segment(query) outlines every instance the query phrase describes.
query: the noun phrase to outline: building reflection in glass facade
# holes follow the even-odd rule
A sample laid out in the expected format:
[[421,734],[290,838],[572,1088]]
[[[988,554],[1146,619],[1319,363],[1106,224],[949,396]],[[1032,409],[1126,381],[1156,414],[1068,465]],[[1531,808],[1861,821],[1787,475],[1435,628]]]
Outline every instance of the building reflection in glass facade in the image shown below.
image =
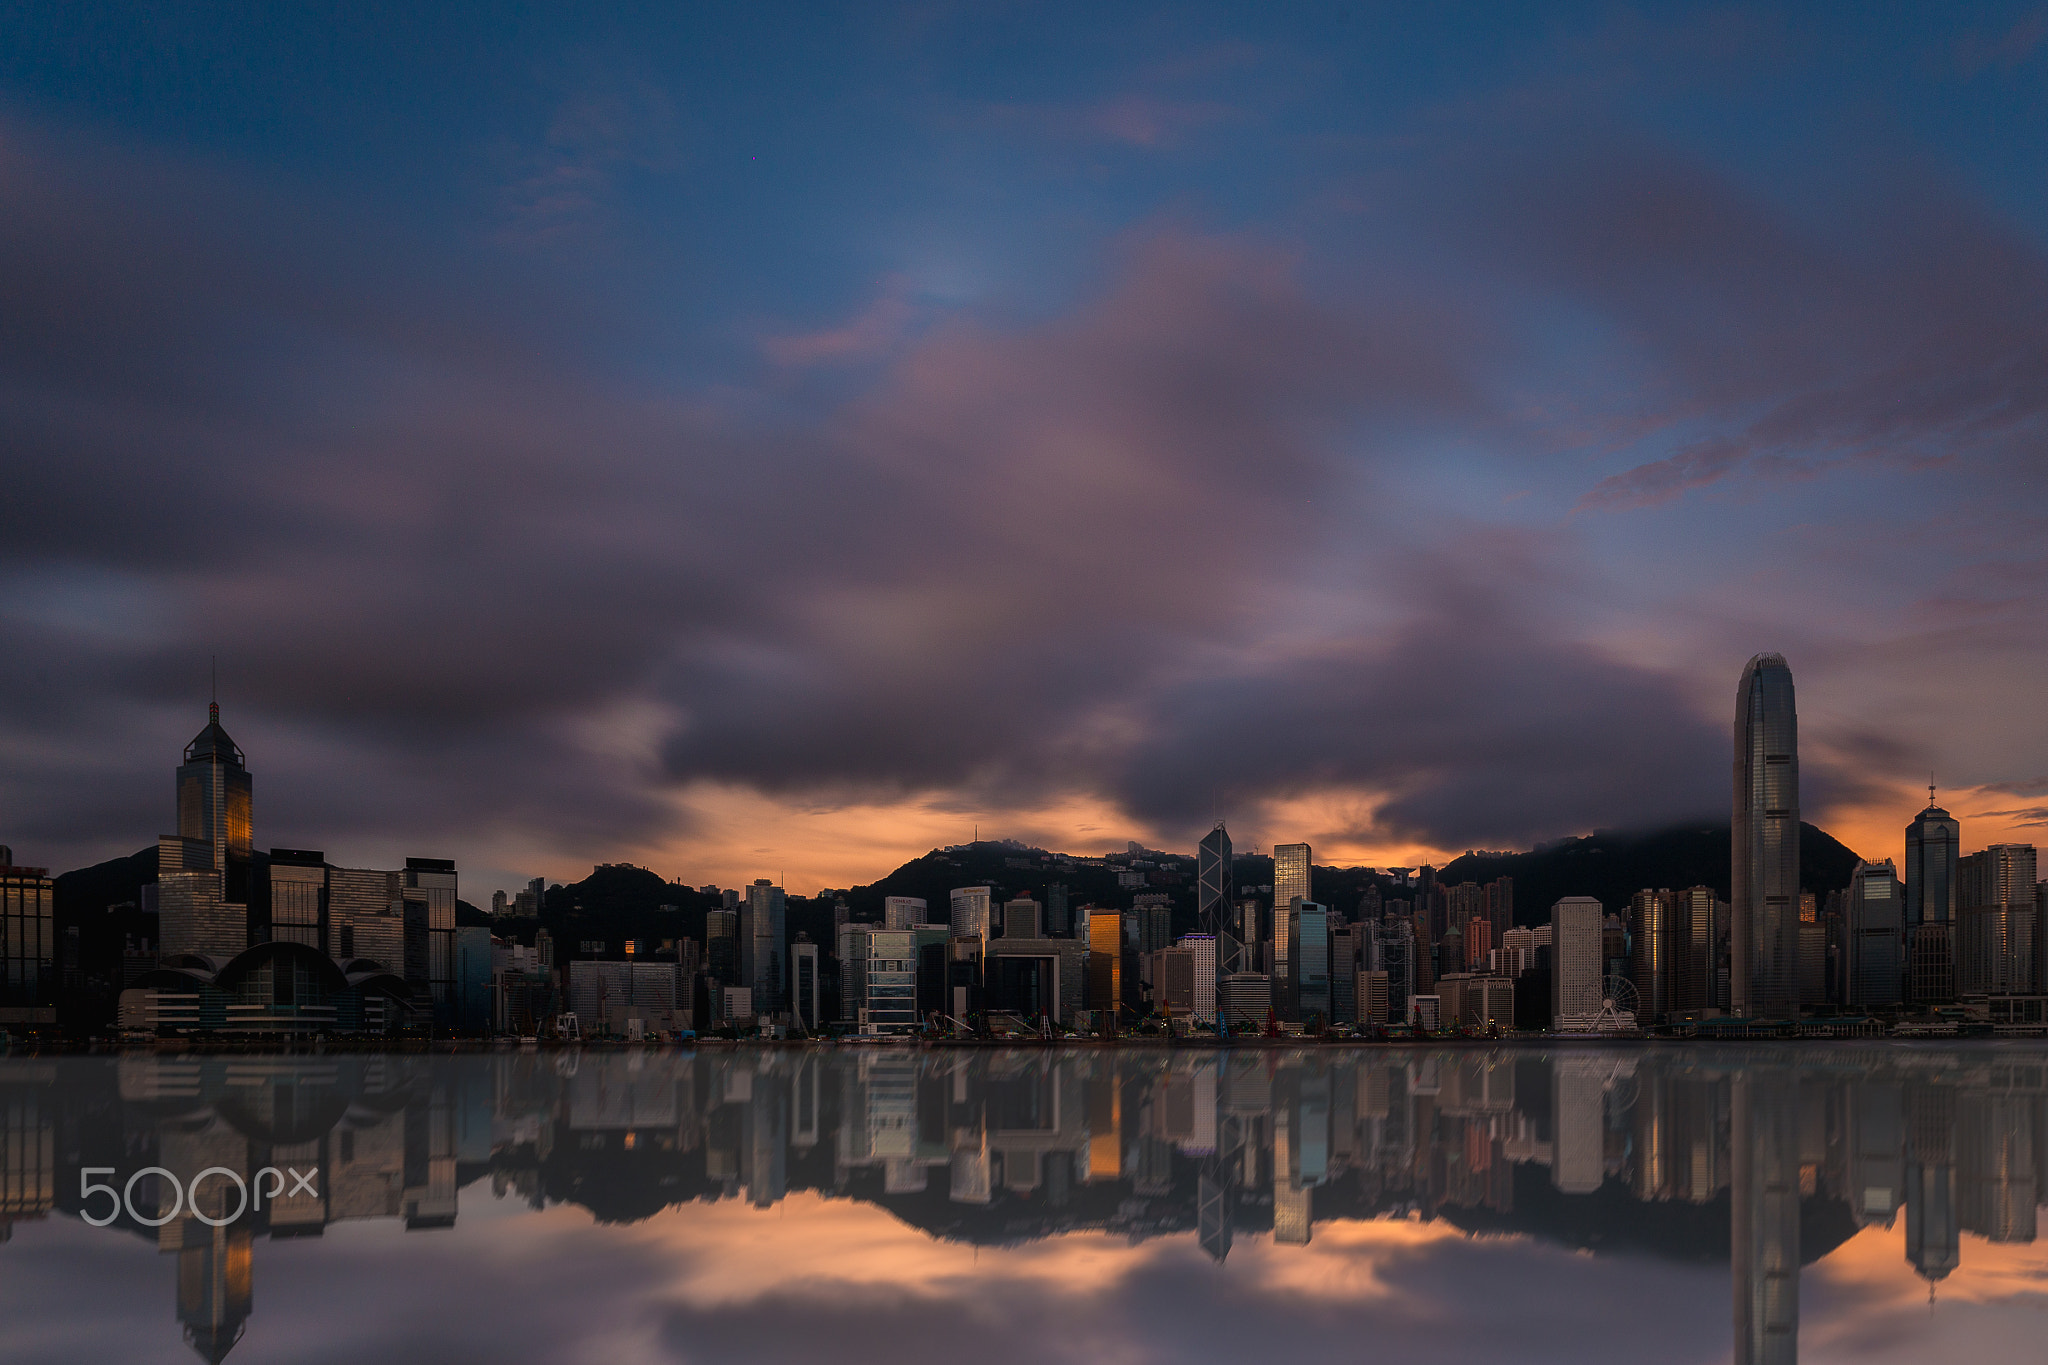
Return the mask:
[[1216,1264],[1251,1244],[1309,1248],[1334,1224],[1386,1219],[1622,1255],[1731,1265],[1730,1355],[1746,1363],[1797,1359],[1802,1272],[1862,1231],[1904,1223],[1901,1258],[1931,1289],[1962,1266],[1971,1243],[2031,1243],[2048,1159],[2048,1050],[1993,1045],[1916,1050],[1878,1044],[1824,1048],[1345,1049],[1324,1048],[929,1050],[906,1046],[675,1051],[526,1051],[473,1056],[195,1057],[173,1054],[0,1063],[0,1258],[24,1253],[53,1217],[105,1217],[110,1195],[80,1193],[96,1182],[128,1193],[104,1235],[141,1239],[170,1261],[176,1331],[202,1357],[218,1361],[263,1325],[261,1280],[270,1245],[355,1220],[384,1220],[409,1233],[454,1227],[472,1199],[580,1206],[607,1228],[727,1200],[772,1209],[799,1192],[873,1205],[945,1245],[1011,1247],[1072,1233],[1106,1233],[1132,1246],[1183,1236]]

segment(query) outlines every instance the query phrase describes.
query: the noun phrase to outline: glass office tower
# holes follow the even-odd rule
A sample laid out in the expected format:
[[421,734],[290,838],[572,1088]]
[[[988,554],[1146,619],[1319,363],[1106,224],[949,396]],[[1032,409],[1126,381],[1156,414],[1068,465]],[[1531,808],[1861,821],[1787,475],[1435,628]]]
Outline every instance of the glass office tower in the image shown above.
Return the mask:
[[1289,910],[1295,900],[1312,901],[1311,847],[1306,843],[1276,845],[1274,849],[1274,882],[1270,971],[1277,989],[1282,981],[1291,981],[1293,974],[1288,961],[1288,946],[1290,937]]
[[758,1015],[772,1015],[788,1008],[785,974],[786,950],[786,899],[784,890],[765,879],[758,879],[747,888],[741,910],[739,946],[741,983],[751,988],[754,1008]]
[[1955,998],[1954,929],[1956,919],[1960,831],[1959,822],[1934,802],[1934,789],[1929,787],[1930,803],[1905,830],[1904,904],[1909,998],[1918,1003],[1945,1003]]
[[1222,821],[1198,845],[1198,923],[1200,931],[1216,939],[1220,972],[1227,973],[1241,970],[1237,942],[1231,921],[1234,890],[1231,840]]
[[245,766],[245,756],[221,726],[218,704],[209,704],[209,723],[186,748],[183,763],[176,772],[178,835],[213,850],[212,870],[226,873],[231,859],[246,864],[252,853],[252,779]]
[[1731,878],[1732,885],[1731,1012],[1738,1016],[1785,1019],[1797,1015],[1800,1001],[1798,961],[1800,865],[1799,850],[1800,821],[1796,707],[1792,674],[1781,654],[1761,654],[1748,661],[1738,689],[1734,736]]
[[1890,860],[1859,863],[1853,875],[1848,897],[1847,945],[1849,950],[1847,1004],[1865,1010],[1896,1006],[1901,998],[1904,981],[1904,950],[1903,893]]
[[1290,999],[1296,1018],[1305,1021],[1319,1016],[1326,1024],[1332,1018],[1331,949],[1328,908],[1315,902],[1301,902],[1289,917],[1289,961],[1293,968]]

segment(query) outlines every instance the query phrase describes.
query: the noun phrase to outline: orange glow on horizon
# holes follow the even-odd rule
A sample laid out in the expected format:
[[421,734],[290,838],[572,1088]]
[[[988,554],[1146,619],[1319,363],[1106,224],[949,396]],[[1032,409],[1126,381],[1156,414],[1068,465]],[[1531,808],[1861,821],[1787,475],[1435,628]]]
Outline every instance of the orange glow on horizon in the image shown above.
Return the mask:
[[[678,833],[669,839],[627,850],[621,856],[693,885],[742,886],[764,875],[797,894],[870,884],[929,851],[973,840],[1010,839],[1054,851],[1091,855],[1121,850],[1128,839],[1191,856],[1200,830],[1164,831],[1131,819],[1104,798],[1084,794],[1036,807],[988,810],[949,793],[930,793],[889,801],[805,801],[768,795],[738,786],[699,781],[675,795]],[[1374,816],[1384,797],[1362,790],[1334,788],[1267,801],[1227,819],[1238,852],[1269,853],[1274,842],[1307,841],[1320,866],[1442,866],[1467,851],[1421,845],[1376,831]],[[1879,798],[1809,810],[1806,817],[1865,859],[1891,858],[1903,870],[1903,829],[1926,802],[1924,787],[1893,782]],[[1964,853],[2002,842],[2034,843],[2039,835],[2013,818],[1986,818],[2024,803],[2009,793],[1979,787],[1937,792],[1938,801],[1962,820]],[[566,862],[550,871],[555,880],[573,881],[588,869]],[[1592,831],[1560,829],[1552,837],[1583,835]]]

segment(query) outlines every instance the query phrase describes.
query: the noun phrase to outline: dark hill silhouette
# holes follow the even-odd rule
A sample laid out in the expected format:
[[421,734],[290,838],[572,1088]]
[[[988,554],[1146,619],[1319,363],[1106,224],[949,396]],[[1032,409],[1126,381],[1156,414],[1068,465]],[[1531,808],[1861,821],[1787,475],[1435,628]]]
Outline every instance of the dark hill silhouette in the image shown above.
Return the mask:
[[[1547,920],[1550,906],[1564,896],[1593,896],[1614,912],[1643,888],[1712,887],[1723,900],[1730,896],[1730,826],[1723,821],[1643,833],[1599,832],[1586,837],[1562,839],[1503,858],[1466,854],[1437,870],[1440,882],[1487,882],[1503,875],[1514,877],[1517,921],[1528,924]],[[1859,856],[1817,826],[1801,824],[1801,888],[1824,895],[1847,885]]]

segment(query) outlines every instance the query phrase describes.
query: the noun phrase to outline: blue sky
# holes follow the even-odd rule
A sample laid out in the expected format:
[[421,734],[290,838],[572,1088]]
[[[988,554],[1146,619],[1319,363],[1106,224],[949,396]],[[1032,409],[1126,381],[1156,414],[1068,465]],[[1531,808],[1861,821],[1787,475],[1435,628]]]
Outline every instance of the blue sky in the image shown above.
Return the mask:
[[918,5],[343,9],[70,5],[0,9],[0,312],[0,461],[15,496],[0,557],[0,614],[17,647],[1,667],[0,778],[18,854],[59,867],[141,846],[166,822],[164,770],[196,724],[209,657],[222,656],[224,708],[259,777],[258,841],[331,848],[352,862],[444,850],[489,882],[627,856],[693,881],[742,879],[768,857],[803,884],[861,881],[972,826],[1060,846],[1190,841],[1220,805],[1245,843],[1306,836],[1333,857],[1385,862],[1721,810],[1732,685],[1750,653],[1783,650],[1802,684],[1808,811],[1872,857],[1889,855],[1929,770],[1955,792],[1967,843],[2030,837],[2048,798],[2041,415],[2048,398],[2048,11],[2040,7]]

